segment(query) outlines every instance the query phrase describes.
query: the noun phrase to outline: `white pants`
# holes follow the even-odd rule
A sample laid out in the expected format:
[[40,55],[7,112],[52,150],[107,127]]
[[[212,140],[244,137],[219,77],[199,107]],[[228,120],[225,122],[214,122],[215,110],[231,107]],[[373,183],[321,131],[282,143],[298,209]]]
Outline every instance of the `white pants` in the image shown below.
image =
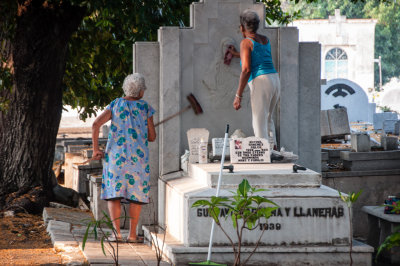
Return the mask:
[[251,102],[252,112],[252,123],[255,137],[259,137],[264,138],[268,140],[270,136],[273,136],[275,145],[276,143],[275,127],[273,120],[273,114],[280,97],[280,82],[278,73],[273,73],[271,74],[261,75],[249,82]]

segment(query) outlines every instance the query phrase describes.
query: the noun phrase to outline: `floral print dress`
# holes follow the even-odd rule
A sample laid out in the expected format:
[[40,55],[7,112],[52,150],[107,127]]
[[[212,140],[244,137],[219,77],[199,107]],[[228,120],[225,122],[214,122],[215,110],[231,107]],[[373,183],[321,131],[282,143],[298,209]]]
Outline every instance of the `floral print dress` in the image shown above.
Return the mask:
[[125,199],[139,203],[149,203],[150,177],[148,139],[148,134],[147,119],[155,113],[154,109],[144,100],[131,101],[123,98],[117,98],[108,105],[106,109],[111,111],[112,115],[110,131],[106,148],[103,168],[101,194],[101,199]]

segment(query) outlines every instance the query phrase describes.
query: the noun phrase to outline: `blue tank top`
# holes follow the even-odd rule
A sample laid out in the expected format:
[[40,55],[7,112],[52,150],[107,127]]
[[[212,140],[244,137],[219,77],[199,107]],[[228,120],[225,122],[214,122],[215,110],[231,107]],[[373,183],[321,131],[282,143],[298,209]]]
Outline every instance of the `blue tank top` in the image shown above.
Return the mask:
[[251,73],[248,82],[249,82],[258,76],[273,73],[277,73],[277,72],[274,67],[271,55],[271,47],[270,42],[269,40],[267,44],[262,44],[255,41],[249,38],[246,38],[252,41],[253,45],[253,49],[251,53]]

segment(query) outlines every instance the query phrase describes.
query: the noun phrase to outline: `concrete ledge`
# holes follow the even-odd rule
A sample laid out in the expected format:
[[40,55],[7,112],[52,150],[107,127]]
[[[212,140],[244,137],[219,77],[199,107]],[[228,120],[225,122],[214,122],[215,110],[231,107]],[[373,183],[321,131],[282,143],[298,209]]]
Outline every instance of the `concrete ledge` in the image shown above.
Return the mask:
[[353,171],[362,171],[379,170],[396,169],[400,169],[400,159],[391,160],[387,159],[385,160],[357,160],[351,161],[343,160],[343,165],[344,169],[350,170]]
[[[349,246],[308,245],[290,246],[277,246],[260,246],[246,265],[275,265],[296,266],[315,265],[340,266],[349,264]],[[187,265],[191,262],[198,262],[205,261],[207,257],[208,247],[186,247],[174,238],[167,234],[165,239],[164,248],[164,253],[174,265]],[[353,266],[372,266],[372,254],[374,251],[373,247],[354,240],[353,245]],[[212,249],[212,261],[220,263],[226,263],[231,264],[234,259],[232,248],[228,246],[221,247],[219,246]],[[159,246],[163,246],[162,240],[163,236],[151,232],[149,228],[143,225],[143,229],[148,242],[152,236],[157,241]],[[255,248],[252,246],[242,247],[242,260],[246,259],[250,253]]]
[[[255,186],[260,188],[287,187],[320,187],[322,180],[320,174],[309,169],[295,173],[293,171],[293,163],[275,163],[273,164],[234,164],[234,172],[230,173],[226,170],[223,171],[221,186],[222,189],[229,189],[236,188],[244,178],[248,180],[252,186]],[[218,179],[220,168],[220,163],[211,163],[207,164],[189,164],[189,175],[203,184],[209,187],[216,188],[218,183]]]
[[400,225],[400,215],[394,214],[385,214],[384,211],[384,207],[382,206],[363,206],[362,209],[365,213],[372,215],[384,220],[394,223],[399,223]]
[[350,171],[330,172],[323,172],[322,175],[323,178],[327,178],[348,177],[352,177],[373,176],[385,176],[396,175],[400,175],[400,169],[393,169],[389,170],[380,170],[360,171]]
[[50,220],[48,223],[47,228],[47,232],[50,233],[53,231],[61,232],[65,233],[69,233],[70,235],[71,225],[70,223],[62,222],[63,221]]
[[321,151],[323,152],[327,152],[329,157],[330,158],[334,157],[338,157],[338,158],[340,157],[340,153],[343,151],[349,151],[352,149],[334,149],[326,148],[322,148]]
[[364,152],[358,152],[342,151],[340,154],[340,158],[344,160],[351,161],[357,161],[362,160],[360,161],[367,160],[400,160],[400,150],[395,150],[397,151],[384,151]]

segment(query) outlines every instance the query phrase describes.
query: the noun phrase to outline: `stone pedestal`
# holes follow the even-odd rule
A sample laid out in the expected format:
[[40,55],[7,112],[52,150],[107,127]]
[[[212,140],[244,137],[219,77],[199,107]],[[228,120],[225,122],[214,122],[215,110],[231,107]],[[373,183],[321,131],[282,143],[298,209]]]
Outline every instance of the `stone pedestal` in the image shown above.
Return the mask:
[[73,169],[72,174],[72,188],[80,194],[85,198],[89,195],[89,185],[87,177],[90,174],[101,174],[102,170],[102,166],[101,161],[91,161],[91,162],[84,164],[74,163],[72,166]]
[[370,136],[367,134],[351,134],[351,146],[353,151],[358,152],[369,152],[371,149],[370,140]]
[[381,145],[385,151],[392,150],[398,150],[399,142],[398,138],[394,136],[382,136],[381,139]]
[[321,113],[320,119],[321,129],[321,139],[341,138],[346,135],[350,134],[350,130],[348,117],[346,108],[340,108],[336,109],[322,110]]
[[[369,245],[373,246],[376,250],[381,245],[388,236],[395,232],[397,227],[400,226],[400,215],[392,214],[384,214],[384,206],[363,206],[362,211],[368,214],[368,221],[369,233],[367,241]],[[381,256],[387,260],[394,265],[400,264],[400,247],[393,247],[392,249],[383,251]]]
[[397,114],[393,112],[384,112],[382,113],[375,113],[373,116],[373,117],[374,130],[377,130],[384,129],[383,125],[385,120],[396,120],[397,118]]
[[[227,197],[232,197],[231,190],[236,190],[238,185],[243,179],[247,179],[252,186],[268,190],[257,193],[277,203],[279,207],[268,220],[254,230],[245,232],[242,240],[246,254],[254,247],[263,227],[267,228],[261,239],[260,247],[249,263],[257,265],[263,260],[271,262],[280,260],[285,258],[285,265],[298,265],[296,259],[302,257],[310,259],[311,264],[318,261],[322,265],[345,265],[348,257],[350,231],[349,214],[346,205],[341,200],[337,191],[325,186],[321,185],[321,176],[316,172],[309,170],[293,173],[292,164],[234,164],[234,173],[223,172],[220,195]],[[166,255],[177,265],[183,265],[194,257],[199,261],[205,260],[210,234],[212,220],[209,216],[207,208],[191,208],[192,204],[199,199],[209,199],[216,194],[220,164],[190,164],[188,176],[167,181],[165,200],[165,220],[168,236],[165,245]],[[216,227],[213,240],[214,250],[213,261],[232,263],[233,255],[229,241],[220,228]],[[359,244],[356,249],[354,257],[356,265],[371,265],[371,258],[372,248],[366,245]],[[230,218],[226,216],[228,210],[221,210],[221,223],[234,242],[238,241]]]
[[340,154],[341,158],[343,161],[343,165],[345,169],[353,171],[360,171],[379,170],[400,169],[400,151],[385,151],[363,152],[358,152],[342,151]]
[[86,160],[85,159],[80,153],[65,153],[65,157],[64,170],[65,168],[64,175],[64,185],[65,187],[73,189],[73,165],[76,163],[82,163]]

